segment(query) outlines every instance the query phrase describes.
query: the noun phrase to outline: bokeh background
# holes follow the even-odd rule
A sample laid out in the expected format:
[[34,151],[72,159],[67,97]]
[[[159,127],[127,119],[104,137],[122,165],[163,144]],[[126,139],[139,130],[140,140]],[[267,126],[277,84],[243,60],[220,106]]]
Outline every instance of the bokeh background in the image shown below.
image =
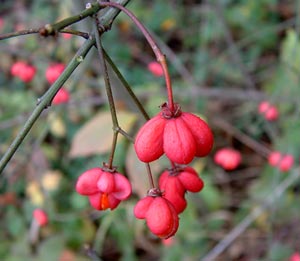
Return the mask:
[[[228,243],[227,247],[212,260],[287,260],[300,249],[299,159],[300,129],[299,105],[300,45],[300,2],[285,0],[213,0],[207,1],[193,0],[141,1],[131,0],[127,6],[151,32],[167,57],[173,82],[175,100],[180,103],[183,110],[199,114],[208,122],[214,132],[215,142],[212,153],[206,158],[194,160],[192,164],[206,184],[200,193],[187,195],[188,207],[180,217],[180,227],[175,237],[166,242],[155,237],[147,230],[144,221],[134,219],[132,210],[138,199],[146,194],[148,187],[146,169],[137,159],[131,144],[124,138],[119,140],[114,164],[133,182],[134,194],[114,211],[96,212],[90,206],[87,199],[77,194],[74,189],[77,177],[87,169],[101,165],[108,157],[112,139],[111,120],[98,58],[94,49],[90,52],[64,86],[71,93],[69,102],[48,108],[41,116],[0,177],[0,260],[183,260],[200,260],[217,252],[215,247],[222,242]],[[44,77],[49,65],[57,62],[68,64],[85,39],[75,36],[68,38],[61,35],[46,38],[33,34],[0,41],[0,155],[4,153],[36,105],[37,100],[50,86]],[[159,112],[159,105],[166,101],[164,78],[153,75],[147,68],[148,63],[155,60],[151,49],[140,32],[124,14],[119,14],[110,31],[103,34],[103,46],[152,117]],[[86,1],[25,0],[9,1],[2,0],[0,10],[0,33],[40,27],[74,15],[85,9]],[[118,79],[111,73],[120,125],[134,137],[137,129],[144,121]],[[234,171],[225,171],[214,162],[214,154],[222,147],[236,148],[242,155],[242,163]],[[28,62],[36,68],[36,75],[31,82],[25,83],[10,74],[11,65],[20,60]],[[284,173],[268,164],[267,157],[274,150],[294,156],[294,166]],[[43,208],[49,216],[49,224],[40,229],[33,244],[32,213],[35,208]],[[258,113],[258,104],[265,100],[274,104],[280,113],[278,119],[271,122]],[[88,18],[70,27],[85,32],[92,31],[92,20]],[[163,158],[151,165],[156,178],[166,166],[167,161]],[[232,243],[227,237],[236,231]]]

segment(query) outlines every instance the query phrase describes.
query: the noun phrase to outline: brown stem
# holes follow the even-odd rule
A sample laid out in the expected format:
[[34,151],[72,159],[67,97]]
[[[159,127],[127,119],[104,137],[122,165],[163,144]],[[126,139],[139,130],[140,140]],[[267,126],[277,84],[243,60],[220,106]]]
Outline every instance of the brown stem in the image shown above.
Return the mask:
[[151,189],[155,188],[155,186],[152,173],[151,170],[150,165],[149,163],[145,163],[148,175],[149,181],[151,188]]
[[161,65],[163,69],[166,84],[168,97],[168,105],[171,111],[174,111],[174,107],[173,94],[171,81],[166,61],[165,56],[157,45],[153,38],[149,32],[138,19],[134,14],[123,6],[116,3],[110,2],[101,2],[99,3],[100,7],[114,7],[119,9],[129,16],[131,19],[141,31],[145,37],[152,49],[155,55],[157,60]]

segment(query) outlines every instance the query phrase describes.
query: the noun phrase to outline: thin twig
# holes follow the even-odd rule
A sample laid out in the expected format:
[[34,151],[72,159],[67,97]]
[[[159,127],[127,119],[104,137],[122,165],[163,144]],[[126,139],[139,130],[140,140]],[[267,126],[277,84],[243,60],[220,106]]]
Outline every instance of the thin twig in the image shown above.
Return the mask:
[[97,17],[95,17],[94,28],[95,35],[96,41],[96,45],[99,57],[101,70],[103,77],[104,75],[105,88],[111,114],[113,127],[113,140],[109,158],[108,167],[110,169],[112,169],[113,165],[113,161],[117,143],[119,125],[116,111],[114,99],[110,82],[110,80],[104,56],[104,52],[103,50],[102,43],[98,27],[99,26]]
[[[90,4],[92,3],[87,4],[86,9],[81,12],[80,13],[62,20],[56,23],[51,24],[47,24],[39,28],[25,30],[3,34],[0,35],[0,40],[8,39],[14,37],[18,36],[31,34],[38,33],[44,36],[54,36],[60,31],[66,27],[78,22],[84,19],[97,13],[103,7],[97,2],[94,3]],[[105,15],[103,15],[103,21],[105,21],[104,25],[106,29],[109,29],[114,19],[118,15],[119,11],[114,10],[111,8],[106,11]],[[130,0],[119,0],[115,3],[122,5],[126,5]],[[87,37],[85,33],[78,32],[73,34],[79,35],[83,37]],[[111,17],[108,21],[106,17]]]
[[252,210],[250,214],[243,219],[229,234],[211,250],[200,260],[204,261],[209,261],[216,260],[217,257],[237,239],[261,214],[275,202],[277,202],[278,198],[300,177],[300,172],[299,168],[292,170],[289,176],[279,184],[275,190],[269,194],[264,203]]
[[106,60],[110,65],[118,79],[120,80],[123,86],[130,96],[133,101],[136,105],[139,110],[142,114],[145,119],[147,120],[151,119],[150,118],[148,114],[145,110],[143,106],[132,90],[130,86],[117,67],[108,54],[103,50],[104,51],[104,55]]
[[143,34],[151,47],[156,57],[157,61],[161,64],[164,74],[166,85],[168,96],[168,108],[169,106],[171,112],[174,112],[175,106],[174,107],[173,92],[172,85],[170,76],[165,56],[161,51],[160,49],[149,32],[133,13],[124,7],[116,3],[110,2],[101,2],[100,0],[100,6],[105,7],[113,7],[119,9],[127,15],[135,24],[140,30]]
[[259,154],[265,157],[266,157],[269,155],[270,151],[267,147],[264,146],[260,143],[250,137],[239,130],[229,123],[222,119],[217,119],[212,122],[212,123],[218,127],[223,129],[227,132],[234,136],[237,139],[247,146],[255,151]]

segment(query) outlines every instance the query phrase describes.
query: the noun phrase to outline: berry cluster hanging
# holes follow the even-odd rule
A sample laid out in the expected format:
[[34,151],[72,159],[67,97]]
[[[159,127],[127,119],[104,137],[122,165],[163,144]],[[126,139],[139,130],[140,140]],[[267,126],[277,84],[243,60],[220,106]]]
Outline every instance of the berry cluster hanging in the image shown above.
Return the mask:
[[[145,219],[147,225],[151,232],[161,238],[169,238],[177,232],[179,224],[179,214],[183,212],[187,205],[185,197],[186,192],[200,192],[205,184],[193,168],[186,165],[192,162],[194,158],[207,156],[213,147],[213,134],[207,123],[194,114],[182,111],[180,105],[173,102],[173,91],[166,61],[164,56],[147,30],[129,10],[113,2],[103,2],[99,5],[118,8],[127,14],[140,29],[154,51],[157,61],[160,65],[165,79],[168,101],[160,106],[161,110],[157,115],[147,121],[138,131],[134,140],[134,146],[138,159],[146,164],[150,183],[150,187],[145,197],[139,200],[134,208],[134,216],[139,219]],[[124,200],[128,199],[132,191],[130,183],[126,177],[118,172],[112,164],[117,135],[115,135],[109,163],[104,163],[102,168],[97,167],[86,171],[79,177],[76,186],[76,191],[80,194],[88,197],[92,207],[98,210],[114,209]],[[149,163],[159,159],[163,154],[170,160],[170,168],[166,169],[159,177],[158,186],[155,186],[150,168]],[[104,77],[106,81],[106,89],[111,110],[113,122],[115,129],[119,129],[108,77]],[[97,42],[98,53],[103,57],[100,36]],[[105,74],[105,62],[102,58],[102,67]]]

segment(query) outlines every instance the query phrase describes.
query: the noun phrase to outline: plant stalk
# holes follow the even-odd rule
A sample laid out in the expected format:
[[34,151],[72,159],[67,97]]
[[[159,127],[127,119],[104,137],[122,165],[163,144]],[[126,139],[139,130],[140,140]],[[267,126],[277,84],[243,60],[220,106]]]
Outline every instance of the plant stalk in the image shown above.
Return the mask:
[[165,56],[162,52],[149,32],[134,14],[123,6],[118,4],[119,3],[107,2],[101,2],[99,3],[101,7],[114,7],[121,10],[122,11],[126,14],[127,14],[140,30],[143,34],[151,47],[155,55],[157,60],[161,65],[163,69],[166,85],[168,97],[168,107],[170,108],[171,112],[174,112],[174,108],[173,94],[171,81]]

